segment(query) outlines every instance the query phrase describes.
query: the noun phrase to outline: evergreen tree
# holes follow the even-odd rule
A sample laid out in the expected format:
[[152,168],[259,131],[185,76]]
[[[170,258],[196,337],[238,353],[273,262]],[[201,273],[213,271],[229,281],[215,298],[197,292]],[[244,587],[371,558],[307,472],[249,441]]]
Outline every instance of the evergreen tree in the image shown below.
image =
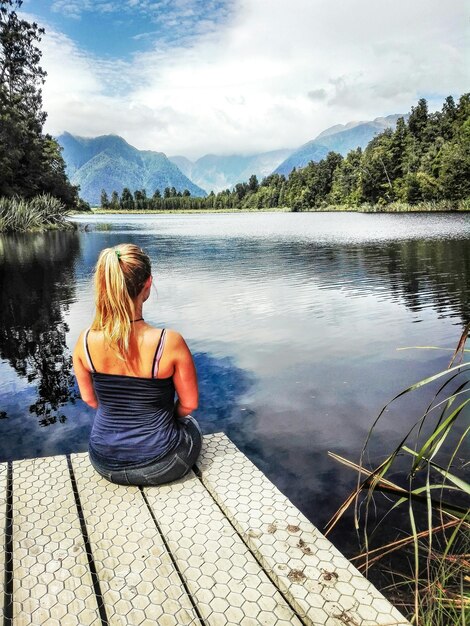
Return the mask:
[[136,190],[134,193],[134,208],[137,210],[145,210],[147,207],[147,200],[146,191],[144,190]]
[[252,174],[249,179],[248,184],[248,190],[251,192],[255,192],[258,190],[259,186],[258,180],[256,175]]
[[445,101],[442,108],[441,128],[442,128],[441,135],[446,139],[451,138],[452,134],[452,127],[457,115],[457,108],[453,96],[448,96]]
[[102,209],[108,209],[109,207],[109,201],[107,193],[104,188],[103,190],[102,188],[100,199],[100,205]]
[[428,109],[426,100],[422,97],[418,102],[417,107],[412,107],[410,115],[408,121],[408,128],[411,134],[420,142],[423,138],[426,127],[428,120]]
[[109,204],[109,208],[113,210],[117,210],[120,208],[119,201],[119,196],[117,192],[113,191],[111,195],[111,199]]
[[22,4],[22,0],[0,0],[0,196],[18,195],[28,198],[44,192],[57,196],[69,205],[76,204],[78,199],[77,188],[70,185],[65,174],[65,167],[58,144],[48,135],[43,135],[42,130],[47,115],[42,109],[42,94],[41,90],[46,74],[40,65],[41,53],[37,45],[45,31],[35,23],[31,23],[19,17],[16,11]]
[[131,192],[129,188],[125,187],[122,192],[120,201],[120,205],[121,209],[126,210],[134,210],[135,206],[133,197]]

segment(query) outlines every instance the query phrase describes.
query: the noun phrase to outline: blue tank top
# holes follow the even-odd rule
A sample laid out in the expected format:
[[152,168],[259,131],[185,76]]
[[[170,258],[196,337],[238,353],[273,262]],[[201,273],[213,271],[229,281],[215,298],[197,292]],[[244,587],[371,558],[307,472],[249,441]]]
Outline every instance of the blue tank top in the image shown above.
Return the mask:
[[90,437],[90,450],[98,454],[102,460],[106,457],[114,469],[117,462],[129,466],[159,459],[176,447],[179,443],[180,433],[174,414],[175,389],[172,378],[155,378],[163,349],[165,337],[165,330],[163,330],[156,350],[152,368],[152,377],[148,378],[109,374],[97,372],[93,365],[87,344],[88,330],[85,334],[84,341],[87,359],[91,370],[98,406]]

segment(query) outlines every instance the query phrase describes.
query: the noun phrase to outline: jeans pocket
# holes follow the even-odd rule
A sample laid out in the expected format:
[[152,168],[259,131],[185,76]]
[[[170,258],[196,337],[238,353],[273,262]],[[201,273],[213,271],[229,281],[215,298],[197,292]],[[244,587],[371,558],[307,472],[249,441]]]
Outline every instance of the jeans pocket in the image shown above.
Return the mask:
[[183,477],[189,469],[188,465],[180,458],[178,454],[175,454],[170,462],[163,467],[157,467],[141,468],[140,473],[139,482],[133,484],[139,484],[143,486],[148,486],[168,483]]

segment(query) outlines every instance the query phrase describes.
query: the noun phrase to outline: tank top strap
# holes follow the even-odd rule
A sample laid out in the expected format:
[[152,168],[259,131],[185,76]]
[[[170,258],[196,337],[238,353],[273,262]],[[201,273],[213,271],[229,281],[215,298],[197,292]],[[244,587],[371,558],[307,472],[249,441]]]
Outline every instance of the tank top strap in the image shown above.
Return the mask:
[[92,361],[88,346],[88,335],[91,327],[89,327],[85,330],[83,338],[84,346],[84,350],[87,361],[90,371],[95,372],[96,372],[95,368]]
[[159,364],[164,348],[166,336],[166,330],[165,327],[162,331],[155,353],[152,366],[152,377],[157,379],[158,374]]

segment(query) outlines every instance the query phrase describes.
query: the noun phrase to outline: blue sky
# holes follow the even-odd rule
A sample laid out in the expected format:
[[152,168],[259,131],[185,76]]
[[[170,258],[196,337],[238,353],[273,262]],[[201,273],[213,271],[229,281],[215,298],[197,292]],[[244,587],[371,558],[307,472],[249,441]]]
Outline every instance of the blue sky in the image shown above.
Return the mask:
[[45,27],[42,65],[49,74],[44,88],[44,106],[48,114],[46,130],[56,135],[64,131],[88,137],[115,132],[137,147],[196,158],[206,153],[243,154],[300,146],[331,125],[408,112],[421,96],[428,96],[431,109],[439,108],[447,94],[457,97],[469,89],[470,77],[465,35],[470,14],[463,0],[380,0],[99,0],[25,0],[22,11]]
[[184,43],[188,45],[202,34],[214,30],[230,16],[230,3],[217,0],[126,0],[122,2],[112,0],[25,0],[23,10],[34,14],[42,21],[46,22],[73,40],[83,49],[94,55],[129,60],[134,53],[151,49],[155,47],[166,48]]

